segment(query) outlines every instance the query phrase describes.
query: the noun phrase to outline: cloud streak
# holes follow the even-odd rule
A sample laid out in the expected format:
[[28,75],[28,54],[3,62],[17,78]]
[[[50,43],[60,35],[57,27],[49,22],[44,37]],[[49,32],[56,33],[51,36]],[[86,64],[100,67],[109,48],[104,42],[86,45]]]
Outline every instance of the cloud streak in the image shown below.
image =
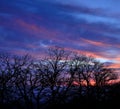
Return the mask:
[[29,53],[36,57],[39,57],[39,54],[44,55],[44,51],[49,47],[55,45],[63,47],[67,50],[94,56],[100,60],[105,62],[107,61],[113,63],[109,66],[116,68],[119,68],[120,58],[119,60],[120,46],[120,25],[119,20],[120,16],[119,14],[120,8],[116,6],[119,3],[116,3],[111,0],[109,2],[102,0],[98,2],[91,2],[88,0],[85,1],[81,0],[75,0],[73,3],[73,0],[62,1],[60,0],[34,0],[36,1],[31,0],[27,1],[23,0],[2,0],[0,4],[0,51],[10,52],[16,54],[21,54]]

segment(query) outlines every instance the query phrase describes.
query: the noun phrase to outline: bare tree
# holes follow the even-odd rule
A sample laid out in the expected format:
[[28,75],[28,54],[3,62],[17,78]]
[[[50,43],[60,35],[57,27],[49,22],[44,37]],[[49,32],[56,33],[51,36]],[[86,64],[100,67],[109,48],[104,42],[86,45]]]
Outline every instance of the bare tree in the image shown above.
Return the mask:
[[17,57],[19,56],[14,56],[13,60],[14,62],[13,61],[14,65],[13,63],[13,69],[15,72],[15,82],[14,80],[17,96],[18,94],[19,101],[21,101],[25,106],[26,104],[27,108],[31,108],[32,109],[33,107],[33,90],[36,85],[34,84],[36,84],[35,81],[33,81],[35,77],[35,75],[33,73],[33,67],[32,69],[33,62],[32,58],[28,55],[24,55],[26,56]]
[[41,71],[44,70],[44,76],[46,80],[46,85],[49,86],[51,94],[50,101],[53,103],[57,102],[59,99],[56,98],[61,96],[60,95],[61,85],[62,85],[66,84],[62,82],[65,82],[62,80],[64,80],[62,75],[64,75],[67,65],[67,60],[69,55],[68,54],[63,48],[57,47],[52,47],[54,48],[50,48],[48,51],[48,55],[42,62],[42,66],[44,66],[40,68],[42,68]]
[[114,73],[112,69],[106,68],[105,67],[104,63],[102,63],[98,61],[94,58],[90,56],[82,55],[74,54],[74,58],[73,56],[71,67],[72,65],[71,69],[72,67],[72,72],[74,72],[74,81],[75,81],[79,84],[77,84],[79,87],[79,91],[81,95],[82,91],[82,88],[84,84],[86,87],[86,91],[88,96],[93,94],[92,89],[91,91],[91,87],[92,85],[97,86],[103,86],[110,82],[111,80],[115,80],[117,79],[117,75]]
[[92,61],[95,60],[91,57],[87,56],[80,54],[82,55],[78,54],[75,53],[73,56],[72,62],[73,70],[74,74],[75,72],[74,77],[74,81],[76,81],[76,82],[79,87],[79,94],[82,95],[83,89],[82,91],[83,86],[86,86],[87,90],[86,90],[88,94],[89,92],[89,86],[91,85],[92,71]]
[[[5,53],[4,54],[0,54],[0,93],[1,91],[0,97],[1,95],[0,100],[2,104],[11,104],[15,102],[15,103],[19,103],[18,102],[21,97],[19,94],[19,91],[23,92],[24,90],[23,86],[22,88],[20,85],[21,83],[22,85],[24,81],[23,80],[23,75],[26,75],[22,72],[26,72],[25,71],[27,67],[26,65],[30,62],[27,61],[28,56],[27,55],[22,57],[15,56]],[[27,77],[24,77],[24,80],[27,79]],[[22,90],[19,89],[23,88]],[[24,86],[25,87],[25,83]],[[18,83],[19,81],[19,84]]]
[[[104,99],[107,94],[106,89],[106,85],[107,85],[112,81],[117,79],[117,76],[112,69],[105,67],[105,64],[100,62],[94,58],[93,57],[75,53],[72,55],[66,51],[65,52],[64,48],[58,47],[53,47],[48,49],[47,55],[46,57],[39,60],[33,60],[33,58],[28,55],[20,56],[15,56],[7,54],[0,54],[0,103],[3,104],[11,104],[15,103],[20,105],[16,108],[25,108],[32,109],[34,108],[39,109],[46,106],[50,104],[64,104],[69,101],[77,95],[79,98],[83,97],[87,98],[91,98],[91,96],[98,100]],[[78,85],[75,87],[73,86]]]
[[110,90],[107,86],[108,86],[112,83],[110,82],[113,81],[117,79],[118,77],[116,73],[115,74],[114,70],[106,67],[105,64],[98,61],[94,61],[93,64],[93,68],[92,79],[94,82],[94,87],[95,89],[93,93],[94,93],[96,99],[99,100],[105,99],[109,96],[106,95],[108,95]]
[[13,87],[13,81],[12,80],[14,73],[12,69],[11,62],[10,64],[11,60],[11,59],[9,55],[7,54],[1,53],[0,56],[0,102],[3,104],[9,102],[10,102],[15,98],[12,98],[13,91],[12,93],[13,89],[12,91]]
[[117,74],[114,74],[116,73],[112,70],[114,69],[106,68],[104,64],[105,63],[101,63],[97,61],[93,62],[93,69],[94,67],[93,74],[93,80],[95,81],[95,85],[98,86],[102,86],[106,85],[112,80],[116,80],[117,78]]
[[[1,58],[0,73],[0,83],[1,89],[0,87],[1,97],[1,104],[7,103],[11,103],[15,101],[15,102],[20,105],[16,108],[26,108],[31,109],[35,108],[39,109],[40,107],[40,100],[44,97],[45,97],[42,93],[47,82],[44,79],[44,74],[42,71],[45,69],[41,68],[42,70],[41,72],[36,65],[37,61],[33,61],[33,59],[32,57],[28,55],[20,56],[14,56],[6,54],[1,54]],[[40,67],[43,65],[39,66]],[[37,103],[37,107],[36,105]],[[8,101],[9,99],[9,102]],[[23,107],[20,107],[21,106]]]

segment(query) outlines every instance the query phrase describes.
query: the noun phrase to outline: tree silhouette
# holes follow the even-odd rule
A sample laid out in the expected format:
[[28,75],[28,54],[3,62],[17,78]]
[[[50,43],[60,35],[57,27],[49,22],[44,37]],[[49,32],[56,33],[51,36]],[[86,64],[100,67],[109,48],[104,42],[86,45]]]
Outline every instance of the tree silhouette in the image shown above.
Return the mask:
[[[73,81],[71,82],[76,81],[78,89],[79,95],[80,97],[83,96],[83,92],[84,94],[87,98],[88,100],[88,96],[91,100],[91,96],[93,99],[93,97],[97,99],[98,100],[102,99],[101,98],[101,97],[105,99],[106,94],[107,92],[106,93],[106,88],[102,88],[105,86],[109,84],[111,80],[112,80],[112,81],[117,79],[118,77],[117,75],[112,69],[105,67],[104,63],[99,62],[99,61],[92,57],[91,56],[81,55],[75,53],[71,61],[70,60],[70,64],[69,68],[71,69],[69,73],[70,73],[73,75],[71,76]],[[82,87],[85,86],[84,88]],[[93,88],[94,85],[94,90]]]
[[53,47],[55,48],[50,48],[48,51],[48,55],[43,61],[42,59],[41,65],[42,63],[41,71],[44,72],[44,78],[46,79],[45,83],[46,82],[45,84],[50,88],[51,96],[50,95],[49,100],[52,103],[56,103],[61,101],[57,101],[60,100],[61,92],[60,94],[61,90],[61,86],[64,81],[63,82],[64,78],[63,76],[62,76],[66,69],[68,61],[67,63],[67,60],[69,55],[68,54],[63,48],[57,47]]
[[7,54],[1,53],[0,56],[0,103],[4,104],[8,102],[11,102],[13,98],[11,98],[13,93],[12,90],[13,86],[13,82],[12,79],[14,75],[13,68],[10,63],[11,59],[9,55]]
[[21,56],[17,56],[3,53],[0,54],[0,105],[5,107],[5,106],[9,105],[9,108],[14,109],[12,108],[35,109],[51,108],[48,106],[55,106],[77,104],[79,107],[79,104],[82,105],[85,103],[104,102],[110,101],[117,96],[112,93],[117,92],[115,93],[119,95],[119,94],[116,88],[114,88],[114,85],[110,84],[110,83],[118,78],[117,74],[113,71],[115,70],[109,68],[105,66],[105,63],[101,63],[96,59],[90,56],[82,55],[84,54],[71,53],[67,51],[66,52],[64,48],[54,46],[56,47],[49,48],[47,52],[47,56],[41,59],[35,59],[28,55]]

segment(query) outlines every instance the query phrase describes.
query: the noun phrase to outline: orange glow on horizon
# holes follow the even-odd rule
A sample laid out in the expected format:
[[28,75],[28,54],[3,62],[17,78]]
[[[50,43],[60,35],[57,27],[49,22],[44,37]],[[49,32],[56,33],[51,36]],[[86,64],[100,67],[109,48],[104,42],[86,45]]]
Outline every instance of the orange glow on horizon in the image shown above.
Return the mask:
[[110,68],[116,68],[114,69],[120,68],[120,63],[113,63],[115,64],[111,64],[111,65],[107,67]]

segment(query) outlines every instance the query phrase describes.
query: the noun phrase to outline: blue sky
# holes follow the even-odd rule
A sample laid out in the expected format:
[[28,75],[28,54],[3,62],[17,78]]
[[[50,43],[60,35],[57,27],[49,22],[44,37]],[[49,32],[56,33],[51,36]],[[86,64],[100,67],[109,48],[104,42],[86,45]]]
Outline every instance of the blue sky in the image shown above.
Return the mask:
[[120,15],[120,6],[119,8],[120,0],[113,1],[115,0],[1,0],[0,7],[0,52],[8,52],[19,55],[29,53],[34,56],[37,57],[44,55],[44,51],[50,47],[55,45],[63,47],[68,50],[95,56],[97,58],[104,62],[108,61],[111,63],[110,67],[116,68],[120,68],[120,55],[119,57],[120,51],[120,21],[119,23]]

